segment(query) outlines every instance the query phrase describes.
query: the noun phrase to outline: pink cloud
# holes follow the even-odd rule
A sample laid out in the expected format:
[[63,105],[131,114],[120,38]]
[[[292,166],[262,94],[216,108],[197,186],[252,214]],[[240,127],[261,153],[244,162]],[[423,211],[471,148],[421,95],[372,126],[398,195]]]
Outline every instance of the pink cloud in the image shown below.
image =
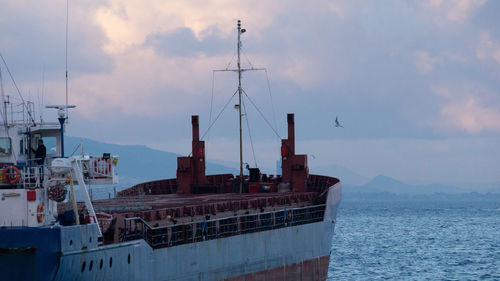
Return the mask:
[[425,1],[418,1],[418,5],[423,8],[423,12],[426,17],[430,16],[430,17],[436,24],[441,25],[445,24],[449,22],[456,23],[464,22],[470,18],[474,14],[476,10],[483,6],[488,0],[427,0]]
[[491,59],[498,63],[500,63],[500,42],[492,39],[489,32],[483,32],[480,36],[480,37],[476,51],[476,57],[481,60],[486,60]]
[[449,131],[464,131],[471,134],[476,134],[486,132],[500,132],[500,108],[492,103],[489,104],[486,102],[488,94],[481,89],[476,89],[466,86],[461,88],[443,87],[434,87],[433,89],[436,94],[444,98],[445,103],[439,112],[439,120],[432,125],[435,129]]
[[130,47],[134,47],[143,43],[150,34],[162,33],[185,27],[191,29],[197,38],[200,39],[209,34],[211,29],[215,27],[226,36],[231,36],[237,19],[241,19],[245,25],[250,26],[256,31],[267,27],[287,3],[286,1],[259,2],[251,1],[241,1],[237,2],[225,1],[187,1],[174,0],[170,1],[155,0],[131,1],[109,0],[110,4],[101,6],[94,12],[94,20],[103,30],[108,40],[104,48],[109,54],[123,52]]
[[471,97],[466,100],[456,104],[450,104],[442,108],[440,113],[445,119],[445,124],[451,127],[462,129],[470,133],[478,133],[486,131],[491,131],[500,132],[500,110],[497,108],[489,107],[479,104],[475,97]]
[[415,67],[416,65],[418,71],[423,74],[427,74],[431,73],[434,69],[435,64],[440,62],[442,60],[439,58],[435,57],[431,57],[428,52],[424,51],[419,51],[414,53],[414,59]]

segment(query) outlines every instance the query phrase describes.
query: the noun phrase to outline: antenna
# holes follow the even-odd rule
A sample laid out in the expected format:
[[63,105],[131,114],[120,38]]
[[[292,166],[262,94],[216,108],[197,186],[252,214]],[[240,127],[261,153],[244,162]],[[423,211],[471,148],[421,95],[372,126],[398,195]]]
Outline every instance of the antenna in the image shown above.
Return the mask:
[[44,92],[45,74],[45,64],[43,64],[42,67],[42,85],[41,96],[40,113],[40,123],[43,123],[43,112],[44,96]]
[[64,158],[64,124],[67,118],[66,113],[68,108],[74,108],[77,106],[75,105],[49,105],[45,107],[47,108],[51,108],[58,109],[58,118],[60,125],[61,146],[61,157]]
[[68,39],[69,19],[69,0],[67,0],[67,6],[66,13],[67,11],[66,18],[66,28],[65,57],[65,77],[66,81],[65,90],[66,101],[65,106],[65,112],[66,120],[68,117],[68,111],[67,109],[71,107],[68,107]]

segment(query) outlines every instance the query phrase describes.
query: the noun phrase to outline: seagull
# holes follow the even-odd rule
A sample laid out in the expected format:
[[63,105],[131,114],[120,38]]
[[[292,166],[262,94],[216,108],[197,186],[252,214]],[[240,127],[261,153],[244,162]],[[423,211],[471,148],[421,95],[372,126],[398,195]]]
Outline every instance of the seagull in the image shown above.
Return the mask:
[[341,126],[338,120],[338,115],[335,120],[335,127],[339,127],[344,128],[342,125]]

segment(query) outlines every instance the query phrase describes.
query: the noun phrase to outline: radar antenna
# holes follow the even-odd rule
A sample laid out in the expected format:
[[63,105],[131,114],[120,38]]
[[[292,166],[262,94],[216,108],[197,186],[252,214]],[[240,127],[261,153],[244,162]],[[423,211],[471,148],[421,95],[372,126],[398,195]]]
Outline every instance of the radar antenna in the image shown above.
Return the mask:
[[67,110],[70,108],[74,108],[77,106],[75,105],[47,105],[46,108],[53,108],[58,110],[58,118],[60,125],[61,146],[61,158],[64,158],[64,124],[67,119]]

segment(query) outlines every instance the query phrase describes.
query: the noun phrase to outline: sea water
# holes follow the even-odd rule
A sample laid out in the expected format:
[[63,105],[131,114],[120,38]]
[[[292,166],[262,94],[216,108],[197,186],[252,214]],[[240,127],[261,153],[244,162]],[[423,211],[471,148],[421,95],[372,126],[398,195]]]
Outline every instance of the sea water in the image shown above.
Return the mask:
[[345,200],[340,205],[334,237],[332,243],[328,280],[500,280],[500,200],[480,200],[471,202],[466,200],[438,201],[367,201]]

